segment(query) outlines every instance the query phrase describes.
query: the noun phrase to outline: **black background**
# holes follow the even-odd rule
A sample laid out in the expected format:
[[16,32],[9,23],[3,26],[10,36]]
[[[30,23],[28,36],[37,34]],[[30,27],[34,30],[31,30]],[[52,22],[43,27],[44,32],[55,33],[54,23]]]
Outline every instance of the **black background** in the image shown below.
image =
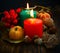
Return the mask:
[[[59,0],[0,0],[0,12],[4,11],[5,10],[10,10],[8,9],[15,8],[13,9],[20,7],[26,7],[26,5],[27,1],[30,5],[31,6],[39,5],[51,7],[51,8],[53,12],[52,12],[54,17],[53,17],[56,24],[56,26],[58,30],[58,36],[60,40],[60,4]],[[58,45],[55,49],[56,53],[60,53],[60,50],[59,52],[60,48],[60,45]]]
[[57,5],[59,5],[60,1],[59,3],[59,0],[0,0],[0,11],[1,11],[13,8],[22,7],[26,7],[26,3],[29,2],[30,6],[39,5],[45,6],[49,6],[53,7]]

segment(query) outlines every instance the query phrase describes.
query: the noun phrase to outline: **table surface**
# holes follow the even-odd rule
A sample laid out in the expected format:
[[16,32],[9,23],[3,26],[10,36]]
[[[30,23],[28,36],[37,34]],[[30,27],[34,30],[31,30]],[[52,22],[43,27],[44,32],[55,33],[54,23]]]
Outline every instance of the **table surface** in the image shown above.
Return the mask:
[[[11,43],[8,41],[4,40],[4,38],[6,38],[4,35],[3,39],[1,36],[0,41],[0,53],[55,53],[59,52],[60,47],[59,49],[58,47],[60,46],[57,47],[56,45],[56,48],[47,48],[42,44],[40,45],[32,43],[23,43],[25,42],[17,43]],[[6,36],[7,36],[7,35],[6,34]]]

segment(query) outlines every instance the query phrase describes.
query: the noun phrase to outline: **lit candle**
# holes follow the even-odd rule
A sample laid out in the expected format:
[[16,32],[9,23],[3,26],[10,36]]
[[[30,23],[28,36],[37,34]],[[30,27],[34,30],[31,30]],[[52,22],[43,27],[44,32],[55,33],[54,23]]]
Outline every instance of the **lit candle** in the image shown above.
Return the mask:
[[34,18],[33,14],[33,10],[31,10],[31,17],[33,18],[29,18],[25,20],[24,21],[24,29],[25,35],[27,35],[31,38],[32,38],[36,35],[41,38],[42,38],[43,32],[43,24],[42,20],[35,18]]
[[[27,8],[21,11],[20,14],[20,21],[19,19],[20,26],[24,27],[23,26],[23,24],[24,20],[31,17],[30,14],[31,9],[29,8],[29,4],[27,2]],[[37,13],[38,12],[34,11],[33,10],[34,18],[36,18],[37,14]]]

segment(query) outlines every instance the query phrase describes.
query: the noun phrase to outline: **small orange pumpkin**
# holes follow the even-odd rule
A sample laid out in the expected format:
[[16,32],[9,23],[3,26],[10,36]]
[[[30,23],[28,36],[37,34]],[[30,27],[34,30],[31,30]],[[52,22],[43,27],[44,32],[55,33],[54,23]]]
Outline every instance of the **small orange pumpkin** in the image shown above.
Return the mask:
[[51,15],[48,13],[44,11],[41,12],[37,14],[39,15],[37,15],[38,17],[39,18],[43,20],[43,19],[47,18],[51,18]]
[[37,14],[39,15],[37,15],[40,20],[41,18],[44,24],[45,25],[49,27],[51,27],[55,24],[54,23],[53,19],[52,19],[50,14],[44,11],[41,12]]
[[18,26],[15,26],[11,28],[9,32],[9,38],[13,40],[18,40],[23,39],[24,35],[24,31],[23,31],[22,27]]

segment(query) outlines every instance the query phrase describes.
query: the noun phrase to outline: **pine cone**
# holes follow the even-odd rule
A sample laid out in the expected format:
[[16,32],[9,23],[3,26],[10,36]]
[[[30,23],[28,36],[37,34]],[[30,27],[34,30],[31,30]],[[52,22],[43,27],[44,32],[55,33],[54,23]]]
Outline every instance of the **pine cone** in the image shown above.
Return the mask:
[[46,31],[50,34],[56,34],[57,30],[55,26],[51,26],[53,27],[51,27]]
[[48,26],[46,27],[50,27],[54,26],[54,22],[52,18],[44,18],[43,21],[44,25]]

